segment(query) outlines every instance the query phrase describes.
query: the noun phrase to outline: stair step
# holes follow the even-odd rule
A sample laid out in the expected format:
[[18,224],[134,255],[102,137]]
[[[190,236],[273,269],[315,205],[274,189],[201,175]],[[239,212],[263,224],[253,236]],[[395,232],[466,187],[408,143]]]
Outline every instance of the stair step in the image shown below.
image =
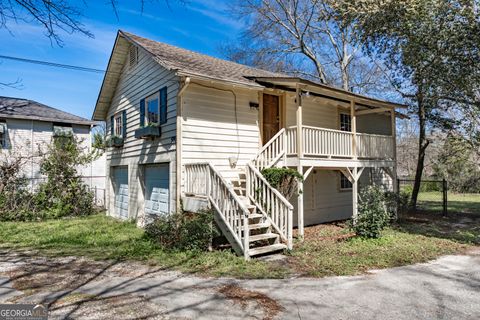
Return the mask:
[[262,218],[264,216],[261,214],[257,213],[253,213],[248,216],[250,219]]
[[260,247],[254,248],[249,250],[249,254],[250,256],[254,256],[272,252],[283,250],[287,248],[287,246],[283,244],[279,243],[280,244],[276,244]]
[[[260,223],[258,224],[251,224],[247,227],[249,227],[249,230],[255,230],[262,229],[270,227],[270,223]],[[244,230],[244,227],[242,227],[242,230]]]
[[275,239],[279,237],[279,235],[278,234],[270,233],[267,233],[263,234],[253,235],[249,236],[249,242],[254,242],[264,240]]

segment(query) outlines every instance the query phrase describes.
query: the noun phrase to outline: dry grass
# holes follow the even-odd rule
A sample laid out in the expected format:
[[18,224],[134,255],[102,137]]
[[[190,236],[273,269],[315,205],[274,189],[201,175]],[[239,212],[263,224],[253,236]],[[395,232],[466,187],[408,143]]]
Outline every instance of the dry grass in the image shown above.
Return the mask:
[[235,303],[241,305],[241,307],[245,309],[248,305],[248,304],[253,303],[257,305],[262,309],[264,314],[263,319],[266,320],[271,320],[275,318],[278,314],[284,311],[284,307],[282,306],[276,301],[264,294],[259,292],[244,289],[234,284],[223,286],[218,289],[218,292],[225,296],[227,299],[231,300]]

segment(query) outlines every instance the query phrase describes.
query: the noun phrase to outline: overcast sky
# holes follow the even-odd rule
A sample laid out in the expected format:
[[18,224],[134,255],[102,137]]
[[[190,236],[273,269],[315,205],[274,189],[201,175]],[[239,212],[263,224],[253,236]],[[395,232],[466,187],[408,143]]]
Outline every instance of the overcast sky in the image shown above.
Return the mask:
[[[104,3],[108,1],[95,1],[91,0],[86,7],[81,0],[77,4],[83,9],[85,17],[82,21],[95,36],[94,40],[80,34],[62,34],[63,48],[51,43],[40,26],[22,23],[8,25],[9,30],[0,29],[0,55],[11,56],[101,69],[105,69],[113,46],[117,30],[121,29],[138,35],[214,56],[221,56],[218,49],[223,43],[235,40],[241,31],[242,24],[227,14],[226,1],[204,0],[190,0],[186,6],[180,5],[171,0],[169,8],[163,0],[147,2],[143,13],[141,12],[140,1],[119,0],[118,13],[118,21],[111,7]],[[91,117],[101,84],[103,75],[30,64],[0,59],[0,82],[10,82],[21,79],[20,89],[0,87],[0,96],[8,96],[32,99],[86,118]]]

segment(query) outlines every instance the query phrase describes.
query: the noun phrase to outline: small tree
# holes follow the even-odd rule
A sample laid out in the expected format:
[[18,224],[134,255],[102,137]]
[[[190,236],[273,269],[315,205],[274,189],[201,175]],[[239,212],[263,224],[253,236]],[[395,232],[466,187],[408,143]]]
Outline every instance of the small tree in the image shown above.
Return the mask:
[[78,173],[78,168],[89,163],[93,158],[95,154],[85,152],[80,146],[80,142],[74,136],[70,135],[55,138],[44,155],[41,162],[40,172],[47,177],[45,182],[41,184],[37,195],[38,203],[43,209],[49,217],[76,216],[87,215],[94,212],[93,201],[93,194],[89,191]]

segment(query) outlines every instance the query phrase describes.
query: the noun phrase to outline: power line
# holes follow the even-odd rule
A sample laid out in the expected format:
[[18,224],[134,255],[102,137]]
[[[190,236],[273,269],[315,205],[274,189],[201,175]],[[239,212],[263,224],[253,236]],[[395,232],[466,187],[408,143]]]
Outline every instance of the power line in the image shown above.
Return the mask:
[[34,64],[41,65],[49,67],[53,67],[60,68],[77,71],[94,73],[99,74],[113,74],[122,75],[123,72],[127,76],[146,79],[154,80],[158,80],[158,76],[146,76],[143,74],[135,73],[128,71],[122,72],[109,71],[105,70],[73,65],[68,64],[64,64],[46,61],[40,60],[29,59],[17,57],[12,56],[0,55],[0,59],[6,59],[21,62]]
[[22,62],[42,65],[46,66],[55,67],[73,70],[80,71],[96,73],[102,73],[102,74],[106,72],[106,70],[97,69],[93,68],[79,66],[64,64],[57,63],[39,60],[28,59],[24,58],[10,56],[0,55],[0,59],[5,59]]

